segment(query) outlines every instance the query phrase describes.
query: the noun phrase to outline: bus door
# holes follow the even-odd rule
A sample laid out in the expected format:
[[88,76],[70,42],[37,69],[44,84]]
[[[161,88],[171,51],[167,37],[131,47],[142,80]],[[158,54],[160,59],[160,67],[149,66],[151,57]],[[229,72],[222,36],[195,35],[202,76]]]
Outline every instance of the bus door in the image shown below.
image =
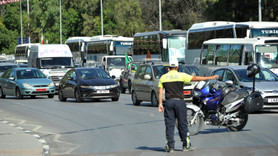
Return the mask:
[[244,45],[243,56],[244,56],[243,59],[243,63],[241,64],[245,65],[249,65],[251,63],[256,63],[254,55],[256,54],[254,54],[254,50],[252,46],[253,45]]

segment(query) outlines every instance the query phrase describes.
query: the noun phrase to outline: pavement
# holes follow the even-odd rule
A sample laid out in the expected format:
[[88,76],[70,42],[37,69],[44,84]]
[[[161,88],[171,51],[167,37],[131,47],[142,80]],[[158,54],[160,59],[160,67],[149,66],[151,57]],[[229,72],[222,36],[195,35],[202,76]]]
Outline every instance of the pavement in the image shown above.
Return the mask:
[[0,119],[0,156],[48,156],[49,154],[49,146],[47,145],[45,140],[38,135],[33,133],[30,131],[24,129],[6,121],[4,121]]

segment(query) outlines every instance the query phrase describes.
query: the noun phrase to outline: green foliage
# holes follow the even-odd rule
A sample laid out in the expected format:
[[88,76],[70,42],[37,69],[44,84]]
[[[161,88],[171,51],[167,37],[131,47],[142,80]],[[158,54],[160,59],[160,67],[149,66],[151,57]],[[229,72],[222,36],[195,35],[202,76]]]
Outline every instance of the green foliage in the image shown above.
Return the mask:
[[[258,0],[170,0],[172,1],[161,0],[162,4],[162,30],[179,29],[187,30],[193,23],[209,21],[254,21],[258,20]],[[119,35],[130,37],[138,32],[155,31],[159,30],[159,0],[103,0],[103,22],[104,34]],[[28,18],[27,11],[27,6],[26,1],[22,1],[23,37],[31,36],[31,43],[40,43],[42,32],[44,37],[44,44],[48,39],[48,43],[60,43],[60,8],[59,4],[60,0],[29,0],[30,6],[30,13]],[[62,38],[64,43],[67,38],[74,36],[90,36],[101,35],[101,11],[100,0],[62,0]],[[19,2],[0,6],[0,49],[1,53],[9,53],[13,52],[16,45],[16,38],[21,36],[20,9]],[[278,21],[278,5],[277,0],[262,0],[262,19],[265,21]]]
[[0,52],[1,52],[0,54],[5,54],[7,55],[12,54],[14,53],[14,49],[16,45],[16,41],[17,33],[13,31],[7,29],[4,24],[0,22]]

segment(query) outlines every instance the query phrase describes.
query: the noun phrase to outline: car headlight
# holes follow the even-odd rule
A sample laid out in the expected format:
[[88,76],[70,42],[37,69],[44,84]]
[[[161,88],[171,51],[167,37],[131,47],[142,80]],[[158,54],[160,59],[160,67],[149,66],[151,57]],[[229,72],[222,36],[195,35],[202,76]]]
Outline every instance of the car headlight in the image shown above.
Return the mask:
[[94,86],[87,86],[82,85],[80,86],[81,88],[94,89]]
[[195,91],[193,92],[193,96],[197,97],[201,96],[201,92]]
[[54,86],[54,83],[52,82],[47,86],[50,87]]
[[119,86],[119,84],[114,84],[114,85],[100,86],[86,86],[82,85],[79,87],[83,88],[92,89],[99,90],[103,90],[108,89],[115,88]]
[[23,83],[23,85],[25,88],[29,88],[33,87],[33,86],[27,83]]

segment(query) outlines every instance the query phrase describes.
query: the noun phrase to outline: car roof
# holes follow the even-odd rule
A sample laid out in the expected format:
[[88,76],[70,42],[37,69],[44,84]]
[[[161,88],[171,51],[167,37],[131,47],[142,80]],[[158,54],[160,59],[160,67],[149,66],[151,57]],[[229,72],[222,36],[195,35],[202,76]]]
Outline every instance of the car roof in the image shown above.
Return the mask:
[[76,67],[72,69],[77,70],[84,70],[95,69],[99,69],[103,70],[101,68],[95,67]]
[[17,64],[13,63],[0,63],[0,66],[9,66],[13,65],[17,66]]
[[31,67],[24,67],[22,68],[15,68],[12,70],[26,70],[30,69],[28,70],[32,69],[35,70],[33,69],[38,70],[39,70],[39,69]]
[[[220,67],[214,70],[213,71],[221,69],[227,69],[236,70],[243,69],[247,69],[248,66],[246,65],[242,65],[244,66],[230,66],[224,67]],[[260,66],[261,69],[267,69],[265,68]]]

